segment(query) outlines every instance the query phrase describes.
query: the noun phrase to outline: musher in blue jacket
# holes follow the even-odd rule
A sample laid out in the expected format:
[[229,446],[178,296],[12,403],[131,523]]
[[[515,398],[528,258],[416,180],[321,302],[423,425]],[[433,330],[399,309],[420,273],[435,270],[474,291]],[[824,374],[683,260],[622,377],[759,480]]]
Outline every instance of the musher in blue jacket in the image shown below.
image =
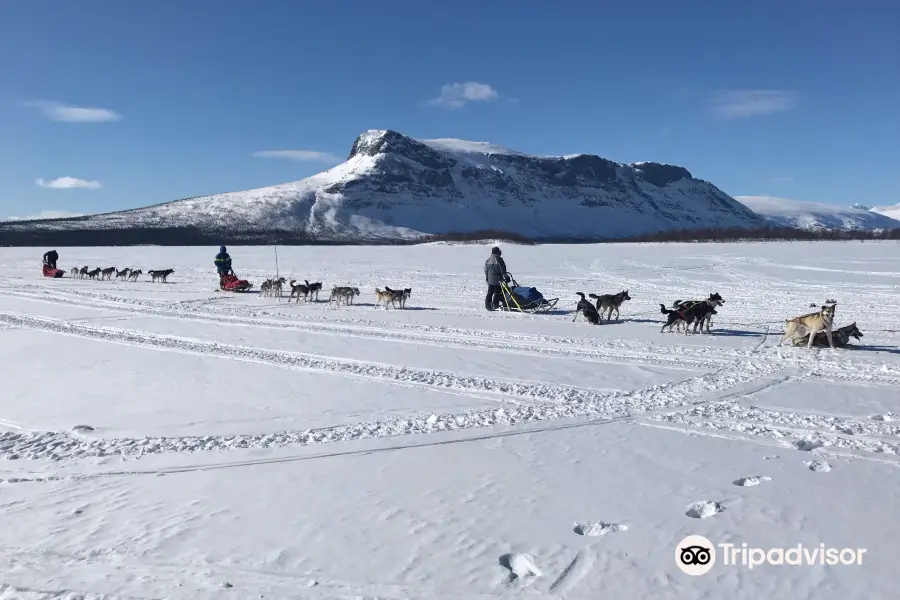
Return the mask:
[[230,256],[226,250],[226,246],[220,246],[219,252],[216,256],[214,262],[219,274],[220,278],[225,275],[232,274],[232,261]]

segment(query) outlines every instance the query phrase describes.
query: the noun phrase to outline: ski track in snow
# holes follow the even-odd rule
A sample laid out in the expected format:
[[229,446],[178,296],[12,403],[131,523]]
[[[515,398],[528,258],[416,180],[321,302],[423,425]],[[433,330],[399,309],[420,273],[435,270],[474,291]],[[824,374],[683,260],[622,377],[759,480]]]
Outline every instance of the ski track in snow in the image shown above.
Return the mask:
[[494,394],[502,398],[521,398],[531,403],[468,411],[456,414],[433,414],[410,418],[399,417],[366,423],[315,430],[250,435],[128,439],[91,439],[62,432],[0,432],[0,458],[49,458],[56,460],[94,456],[139,456],[154,453],[292,446],[393,436],[571,418],[605,419],[630,417],[651,411],[688,405],[712,393],[750,382],[778,371],[777,363],[747,360],[737,366],[670,384],[629,392],[602,392],[594,389],[531,382],[498,380],[286,352],[243,347],[107,327],[101,327],[0,312],[0,321],[13,326],[165,350],[210,355],[359,377],[377,378],[430,387]]
[[491,350],[509,353],[530,354],[590,360],[600,360],[640,364],[652,364],[694,369],[709,369],[733,361],[731,357],[722,358],[722,352],[704,348],[676,347],[657,347],[626,342],[610,343],[588,338],[568,338],[557,336],[534,336],[491,331],[469,330],[450,327],[406,326],[407,331],[386,329],[363,320],[349,321],[353,326],[330,323],[301,323],[247,316],[239,311],[231,311],[233,316],[223,316],[200,311],[207,302],[197,302],[193,311],[183,310],[184,304],[171,305],[120,298],[107,300],[103,302],[76,301],[56,296],[9,292],[10,296],[93,308],[123,310],[144,316],[217,323],[227,325],[272,328],[396,342],[406,342],[468,349]]

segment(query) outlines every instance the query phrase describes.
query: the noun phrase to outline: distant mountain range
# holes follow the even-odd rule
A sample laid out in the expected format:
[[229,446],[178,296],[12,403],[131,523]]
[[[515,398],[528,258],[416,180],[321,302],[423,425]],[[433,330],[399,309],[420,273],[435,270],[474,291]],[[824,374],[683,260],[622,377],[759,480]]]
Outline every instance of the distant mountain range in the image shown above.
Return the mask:
[[0,243],[53,243],[61,246],[72,240],[94,244],[159,243],[164,234],[170,244],[190,230],[213,239],[241,239],[241,233],[280,232],[311,242],[356,243],[419,239],[437,235],[502,232],[537,241],[593,241],[623,239],[667,232],[713,230],[756,230],[778,226],[806,229],[859,229],[900,228],[900,206],[867,210],[864,206],[844,207],[755,196],[731,197],[710,183],[696,178],[684,167],[648,162],[621,164],[588,153],[549,158],[526,154],[488,143],[449,139],[417,140],[390,130],[372,130],[357,136],[346,162],[301,181],[264,188],[183,199],[137,209],[86,216],[0,223]]
[[157,228],[195,228],[201,230],[255,231],[264,230],[297,231],[313,239],[359,242],[494,230],[512,233],[532,239],[548,241],[617,239],[663,231],[765,227],[765,220],[710,183],[693,177],[686,168],[650,162],[621,164],[587,153],[553,158],[528,155],[491,144],[452,139],[416,140],[391,130],[366,131],[357,138],[345,163],[300,181],[265,188],[184,199],[148,207],[105,214],[49,220],[8,222],[0,225],[2,231],[145,230]]
[[870,209],[864,205],[858,204],[847,206],[800,201],[767,196],[737,196],[736,200],[776,224],[781,226],[807,230],[822,230],[826,229],[853,230],[900,229],[900,206]]

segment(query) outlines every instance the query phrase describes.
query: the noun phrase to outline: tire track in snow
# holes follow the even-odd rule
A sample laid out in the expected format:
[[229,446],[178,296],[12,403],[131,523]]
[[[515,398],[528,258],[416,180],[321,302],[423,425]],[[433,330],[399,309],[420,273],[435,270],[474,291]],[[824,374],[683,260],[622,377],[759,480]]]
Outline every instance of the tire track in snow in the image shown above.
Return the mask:
[[657,349],[647,349],[648,344],[636,344],[625,342],[612,343],[590,338],[574,338],[555,336],[539,336],[482,330],[475,330],[438,326],[410,326],[421,330],[411,332],[371,325],[353,326],[331,323],[302,323],[243,316],[225,316],[198,311],[187,311],[173,307],[167,310],[141,305],[121,306],[114,302],[92,302],[72,301],[57,297],[12,292],[11,296],[92,308],[124,311],[152,317],[203,322],[213,322],[218,324],[310,332],[320,334],[395,342],[500,352],[511,354],[545,356],[568,359],[587,360],[690,369],[710,370],[731,362],[732,358],[722,356],[723,350],[683,346],[661,346]]
[[648,412],[689,406],[706,402],[709,396],[778,373],[782,367],[775,361],[744,360],[719,370],[681,381],[627,392],[600,392],[592,389],[530,382],[504,381],[354,361],[234,346],[117,329],[71,324],[55,320],[0,313],[0,321],[34,329],[148,347],[252,360],[291,367],[428,385],[438,388],[460,389],[531,399],[536,403],[469,410],[457,413],[425,414],[409,417],[390,417],[372,422],[301,431],[239,435],[93,439],[61,432],[0,432],[0,458],[54,459],[111,456],[137,457],[148,454],[224,450],[236,448],[270,448],[431,433],[435,432],[574,418],[601,419],[621,419],[644,415]]

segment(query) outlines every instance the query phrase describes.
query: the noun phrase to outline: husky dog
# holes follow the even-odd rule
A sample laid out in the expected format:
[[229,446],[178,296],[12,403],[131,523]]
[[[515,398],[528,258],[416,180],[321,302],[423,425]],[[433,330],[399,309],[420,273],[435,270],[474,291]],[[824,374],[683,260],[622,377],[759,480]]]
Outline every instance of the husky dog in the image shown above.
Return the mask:
[[[863,336],[862,332],[858,329],[856,322],[833,330],[832,335],[836,347],[843,347],[849,344],[850,338],[854,338],[859,341]],[[818,346],[824,346],[829,342],[824,331],[816,334],[813,345]],[[795,346],[807,345],[809,336],[808,334],[802,337],[793,339],[791,343]]]
[[271,289],[276,297],[283,297],[283,287],[287,280],[283,277],[278,277],[272,281]]
[[[689,332],[689,326],[694,323],[694,333],[697,333],[697,329],[710,320],[715,308],[724,304],[722,297],[717,293],[712,293],[706,300],[696,301],[685,301],[677,300],[673,305],[673,309],[669,309],[660,304],[662,314],[667,315],[667,320],[660,330],[661,334],[668,326],[670,333],[674,325],[679,332],[683,325],[686,336]],[[707,334],[710,331],[707,326]]]
[[88,275],[89,271],[89,267],[87,266],[83,266],[79,271],[79,278],[82,279],[89,276]]
[[116,267],[110,267],[108,268],[102,269],[100,279],[102,280],[107,279],[111,279],[113,273],[116,272]]
[[97,268],[86,272],[86,276],[87,275],[89,279],[97,279],[97,278],[100,274],[102,269],[100,267],[97,267]]
[[311,301],[314,294],[316,303],[319,301],[318,294],[322,290],[323,286],[322,282],[315,282],[311,283],[305,279],[304,282],[307,287],[309,291],[310,299]]
[[600,315],[595,306],[588,300],[587,300],[582,292],[575,292],[580,298],[577,304],[574,318],[573,319],[573,323],[577,318],[579,312],[583,314],[586,319],[592,324],[596,325],[600,324]]
[[806,348],[811,349],[817,335],[823,332],[831,349],[835,349],[832,330],[836,304],[824,304],[818,312],[803,315],[786,320],[786,331],[779,342],[779,346],[789,339],[794,340],[806,336],[808,340]]
[[130,269],[130,272],[128,276],[128,279],[133,281],[137,281],[139,276],[143,273],[141,269]]
[[[673,303],[673,307],[677,309],[683,307],[689,308],[692,306],[697,306],[698,314],[695,314],[693,333],[703,332],[705,327],[705,333],[709,334],[713,315],[718,313],[712,308],[704,307],[704,300],[693,300],[685,301],[677,300]],[[711,293],[706,303],[713,302],[712,306],[717,307],[723,306],[725,301],[718,293]],[[678,325],[678,329],[682,326],[687,327],[687,323],[681,321]]]
[[131,269],[127,267],[120,271],[117,269],[115,274],[116,278],[117,279],[121,279],[126,280],[129,274],[130,270]]
[[405,309],[406,302],[411,296],[412,288],[404,288],[400,297],[399,301],[402,309],[406,310]]
[[295,284],[295,280],[291,279],[289,283],[291,289],[291,293],[289,297],[289,301],[296,296],[297,298],[296,302],[299,303],[300,298],[301,294],[306,302],[309,298],[309,289],[307,285],[301,284]]
[[167,277],[173,273],[174,273],[174,269],[170,269],[160,270],[149,270],[148,273],[151,277],[153,282],[160,281],[167,283]]
[[616,294],[605,294],[601,295],[589,294],[589,297],[595,299],[596,303],[596,308],[601,317],[605,311],[609,311],[605,320],[610,321],[613,310],[615,310],[618,321],[620,316],[619,312],[620,308],[624,301],[631,300],[628,290],[625,290]]
[[280,277],[276,279],[268,279],[260,285],[260,295],[283,297],[282,289],[284,284],[288,281],[284,278]]
[[411,288],[405,288],[402,290],[394,290],[386,286],[385,291],[391,294],[391,301],[395,308],[399,304],[401,308],[405,309],[405,303],[407,299],[411,296]]
[[79,268],[78,267],[74,267],[70,270],[70,274],[73,279],[78,277],[80,272]]
[[354,287],[336,286],[332,288],[329,300],[330,304],[333,300],[338,306],[342,300],[348,305],[352,304],[353,297],[361,295],[359,289]]
[[383,292],[377,288],[375,290],[376,297],[376,301],[374,307],[376,307],[383,302],[384,309],[388,309],[388,303],[393,303],[393,297],[392,291],[386,288]]

